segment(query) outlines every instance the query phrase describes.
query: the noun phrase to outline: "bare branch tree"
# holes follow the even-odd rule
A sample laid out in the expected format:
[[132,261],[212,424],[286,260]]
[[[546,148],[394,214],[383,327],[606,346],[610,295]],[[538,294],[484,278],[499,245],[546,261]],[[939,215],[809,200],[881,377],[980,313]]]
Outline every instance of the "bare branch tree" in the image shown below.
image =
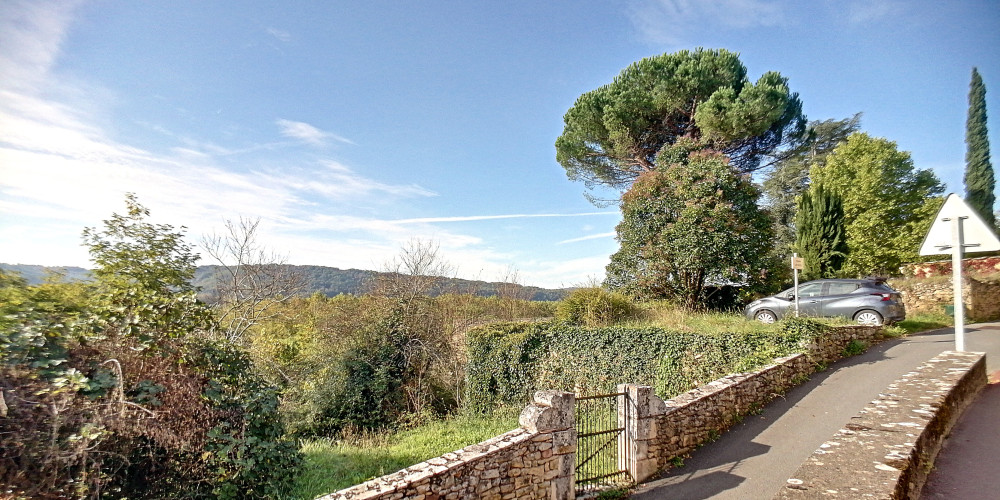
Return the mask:
[[419,296],[428,296],[439,289],[447,279],[454,278],[455,268],[439,256],[439,244],[431,240],[412,239],[403,246],[399,255],[385,265],[382,273],[376,276],[370,286],[370,292],[376,295],[390,297],[409,301]]
[[496,287],[497,296],[500,301],[501,309],[507,320],[516,320],[522,308],[522,301],[528,301],[531,297],[531,293],[521,282],[520,274],[517,268],[510,264],[499,277]]
[[454,329],[446,310],[430,296],[443,293],[450,279],[455,277],[455,268],[441,257],[438,243],[428,240],[412,239],[402,247],[399,255],[383,266],[383,272],[377,274],[369,284],[369,291],[372,295],[388,299],[392,305],[388,306],[402,315],[407,335],[406,344],[403,348],[410,379],[403,388],[410,410],[417,414],[423,413],[429,409],[434,397],[430,383],[435,376],[442,378],[442,371],[455,364],[454,358],[459,355],[458,343],[454,341],[452,333]]
[[226,231],[223,235],[213,234],[202,238],[202,245],[208,255],[218,262],[220,268],[216,273],[216,287],[213,307],[217,310],[223,330],[222,334],[231,342],[241,342],[249,329],[260,322],[277,315],[275,306],[286,301],[301,291],[304,284],[303,276],[292,267],[286,264],[287,259],[261,246],[256,239],[260,220],[240,217],[239,221],[225,220]]

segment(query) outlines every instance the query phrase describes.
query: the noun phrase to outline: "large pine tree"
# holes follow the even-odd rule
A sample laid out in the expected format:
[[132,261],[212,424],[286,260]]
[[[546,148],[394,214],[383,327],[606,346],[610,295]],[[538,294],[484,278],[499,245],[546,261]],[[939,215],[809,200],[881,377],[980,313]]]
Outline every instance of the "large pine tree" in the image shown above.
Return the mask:
[[996,227],[996,222],[993,210],[995,199],[995,178],[990,159],[989,143],[987,133],[987,119],[985,93],[985,87],[977,69],[973,68],[970,86],[966,138],[967,149],[966,156],[966,167],[964,181],[966,189],[966,200],[969,205],[974,208],[991,227]]

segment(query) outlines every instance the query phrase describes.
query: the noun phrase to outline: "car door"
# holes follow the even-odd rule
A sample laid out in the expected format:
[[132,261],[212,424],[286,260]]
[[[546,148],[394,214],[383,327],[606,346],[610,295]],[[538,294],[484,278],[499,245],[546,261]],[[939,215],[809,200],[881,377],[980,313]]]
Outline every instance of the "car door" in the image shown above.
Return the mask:
[[850,282],[830,282],[822,300],[822,315],[829,317],[841,317],[852,318],[857,311],[861,304],[860,298],[865,298],[855,293],[860,285]]
[[805,316],[818,317],[822,315],[822,303],[823,289],[826,283],[820,282],[809,282],[799,286],[799,310],[800,316]]

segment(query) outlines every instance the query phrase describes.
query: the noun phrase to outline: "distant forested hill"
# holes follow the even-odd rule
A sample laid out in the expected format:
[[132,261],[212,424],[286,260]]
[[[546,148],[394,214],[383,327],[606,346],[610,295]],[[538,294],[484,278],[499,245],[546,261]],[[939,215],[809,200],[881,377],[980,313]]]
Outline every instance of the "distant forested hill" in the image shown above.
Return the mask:
[[20,274],[28,283],[32,285],[44,283],[46,279],[50,274],[59,276],[61,281],[88,281],[92,279],[89,270],[83,268],[70,266],[65,267],[15,264],[8,264],[0,263],[0,269],[7,271],[11,271]]
[[[344,270],[331,267],[302,265],[289,267],[302,274],[304,282],[303,295],[310,295],[317,292],[327,296],[335,296],[339,294],[352,294],[357,295],[365,293],[370,280],[381,273],[374,271],[352,269]],[[0,269],[17,272],[31,284],[43,283],[49,272],[60,273],[65,279],[86,281],[91,279],[89,271],[78,267],[52,267],[18,264],[14,265],[0,263]],[[450,293],[467,293],[482,296],[496,296],[500,287],[509,287],[509,284],[452,278],[441,278],[433,294]],[[562,299],[571,289],[547,289],[530,286],[519,286],[514,294],[518,297],[536,301],[554,301]],[[221,271],[220,266],[198,266],[193,282],[210,296],[215,287],[217,274]]]

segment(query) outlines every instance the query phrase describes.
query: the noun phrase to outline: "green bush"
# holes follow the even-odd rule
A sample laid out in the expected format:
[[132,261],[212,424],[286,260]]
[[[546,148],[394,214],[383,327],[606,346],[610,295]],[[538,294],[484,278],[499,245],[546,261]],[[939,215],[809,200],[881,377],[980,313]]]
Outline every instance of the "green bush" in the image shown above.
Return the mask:
[[518,405],[528,400],[535,389],[535,365],[539,358],[547,349],[547,340],[554,323],[500,323],[485,326],[471,330],[467,335],[468,362],[466,368],[465,404],[469,410],[481,412],[493,410],[497,404]]
[[43,290],[17,283],[0,289],[0,295],[23,297],[16,306],[5,306],[0,356],[0,376],[4,380],[7,415],[0,422],[0,483],[23,496],[138,498],[270,498],[292,483],[300,459],[294,442],[284,439],[280,420],[273,418],[278,404],[277,391],[254,375],[248,357],[238,349],[194,336],[156,340],[156,349],[143,348],[147,341],[113,333],[106,327],[97,336],[79,316],[93,314],[92,308],[77,312],[58,307]]
[[615,292],[610,292],[600,287],[590,287],[575,289],[564,299],[558,303],[556,310],[556,318],[573,325],[594,326],[607,326],[628,318],[635,314],[636,310],[634,303],[622,294]]
[[274,498],[294,479],[301,458],[294,443],[284,438],[281,420],[274,418],[278,403],[277,392],[255,374],[249,357],[237,347],[211,340],[216,325],[206,305],[199,303],[189,282],[196,256],[171,227],[144,222],[149,213],[130,196],[127,216],[114,215],[100,232],[90,228],[83,233],[97,267],[92,291],[81,294],[78,285],[27,287],[23,281],[0,275],[0,369],[6,414],[0,421],[0,479],[5,493],[16,497],[75,498]]

